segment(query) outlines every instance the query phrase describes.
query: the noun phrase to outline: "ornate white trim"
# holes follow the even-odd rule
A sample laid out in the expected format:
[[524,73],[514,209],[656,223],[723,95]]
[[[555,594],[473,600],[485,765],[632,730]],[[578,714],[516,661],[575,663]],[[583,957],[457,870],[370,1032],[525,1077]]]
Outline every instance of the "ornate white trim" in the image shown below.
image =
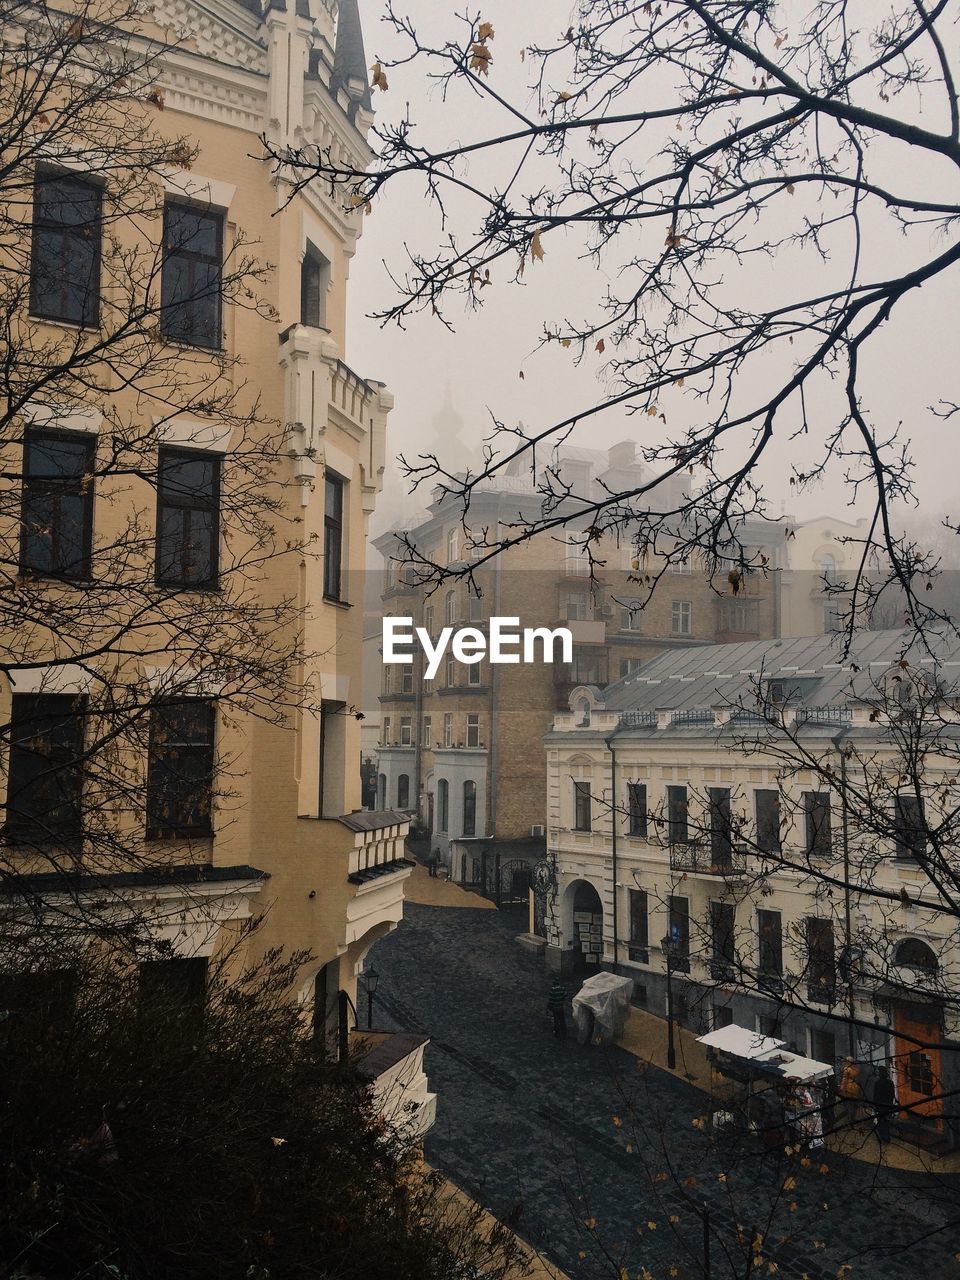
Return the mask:
[[35,427],[95,434],[100,431],[103,421],[103,412],[97,409],[62,406],[50,403],[35,403],[25,405],[21,411],[22,416],[28,424]]

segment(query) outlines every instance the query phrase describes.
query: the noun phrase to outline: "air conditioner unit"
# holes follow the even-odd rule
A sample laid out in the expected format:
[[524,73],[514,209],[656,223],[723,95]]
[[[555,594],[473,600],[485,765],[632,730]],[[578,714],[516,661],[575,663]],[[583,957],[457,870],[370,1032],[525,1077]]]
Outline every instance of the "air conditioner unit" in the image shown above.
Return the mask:
[[530,832],[531,837],[544,837],[545,833],[545,827],[542,825],[535,825],[531,827]]

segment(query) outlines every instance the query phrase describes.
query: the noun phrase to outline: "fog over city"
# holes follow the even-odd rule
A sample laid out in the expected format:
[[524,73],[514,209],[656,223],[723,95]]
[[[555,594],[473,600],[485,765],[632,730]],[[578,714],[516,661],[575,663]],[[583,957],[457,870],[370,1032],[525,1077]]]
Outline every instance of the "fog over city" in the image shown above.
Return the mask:
[[[351,266],[351,349],[364,351],[363,375],[384,380],[397,399],[390,421],[388,478],[375,521],[378,530],[426,505],[426,493],[412,499],[395,458],[437,451],[441,464],[454,471],[475,465],[494,418],[535,432],[597,402],[611,384],[603,356],[591,350],[578,362],[556,342],[540,347],[545,323],[582,322],[617,276],[617,260],[585,261],[578,235],[563,230],[544,239],[545,259],[530,264],[520,286],[511,281],[513,266],[503,261],[477,311],[447,303],[448,328],[428,310],[383,327],[371,316],[397,300],[390,274],[402,280],[408,249],[428,251],[451,230],[466,239],[478,226],[475,207],[450,203],[451,225],[445,229],[415,180],[391,183],[365,219],[360,251]],[[915,533],[937,541],[951,568],[956,560],[953,536],[938,527],[952,506],[952,476],[942,463],[948,457],[957,422],[936,417],[929,406],[956,398],[950,382],[957,337],[956,295],[948,279],[940,278],[899,301],[891,324],[872,341],[861,368],[864,410],[873,415],[878,435],[910,440],[919,509],[900,504],[894,514]],[[369,0],[364,9],[366,63],[383,62],[390,87],[373,93],[378,127],[388,127],[409,113],[414,139],[432,150],[498,135],[512,127],[509,112],[490,97],[488,89],[536,114],[535,60],[520,57],[527,45],[557,43],[574,13],[570,6],[538,0],[522,5],[488,0],[480,15],[495,28],[489,79],[480,86],[458,82],[446,98],[420,61],[387,67],[410,51]],[[827,514],[851,520],[871,512],[869,492],[854,502],[841,462],[829,465],[823,478],[801,492],[789,483],[790,467],[808,463],[823,443],[816,424],[836,421],[808,402],[810,446],[784,425],[756,474],[770,502],[769,515],[805,519]],[[812,275],[849,270],[852,230],[844,223],[824,265],[813,252],[784,248],[723,279],[726,296],[754,307],[773,288],[803,291]],[[648,446],[696,421],[697,401],[677,391],[663,398],[669,425],[614,408],[588,420],[574,432],[569,443],[601,449],[628,437]],[[937,232],[912,231],[909,245],[891,220],[881,225],[866,221],[860,253],[862,278],[878,278],[909,268],[917,255],[937,252]],[[431,0],[411,0],[401,11],[425,45],[463,38],[464,26],[452,10]],[[920,185],[916,158],[890,144],[890,154],[870,161],[886,179]],[[461,161],[457,171],[479,186],[504,179],[503,157]],[[897,99],[898,112],[931,121],[943,108],[936,89],[920,99],[909,89]],[[661,140],[638,143],[638,154],[654,153]],[[786,22],[796,3],[781,7]],[[756,363],[744,375],[756,380]]]

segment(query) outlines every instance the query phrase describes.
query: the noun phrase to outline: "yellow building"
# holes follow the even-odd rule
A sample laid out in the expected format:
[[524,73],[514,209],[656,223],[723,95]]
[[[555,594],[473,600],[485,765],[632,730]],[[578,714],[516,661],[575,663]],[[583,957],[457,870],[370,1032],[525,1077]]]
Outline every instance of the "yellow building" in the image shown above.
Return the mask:
[[[369,162],[370,96],[356,0],[298,0],[260,12],[257,0],[159,1],[154,28],[135,34],[134,48],[162,50],[154,85],[142,97],[143,127],[174,141],[169,164],[137,134],[127,173],[120,152],[106,160],[97,118],[83,116],[23,165],[30,180],[17,268],[26,283],[15,319],[30,370],[8,402],[1,529],[10,604],[3,618],[6,816],[0,886],[34,918],[137,924],[141,962],[153,981],[201,991],[207,964],[251,915],[264,917],[252,945],[309,951],[297,994],[319,1029],[333,1030],[371,944],[399,923],[403,902],[405,817],[360,810],[361,598],[367,527],[383,474],[390,392],[344,363],[348,272],[363,214],[316,182],[297,190],[263,158],[263,143],[321,148],[359,170]],[[403,1075],[417,1093],[418,1123],[429,1124],[433,1101],[419,1067],[423,1046],[406,1037]],[[115,342],[125,316],[137,313],[136,341]],[[43,362],[70,361],[72,375],[45,376]]]

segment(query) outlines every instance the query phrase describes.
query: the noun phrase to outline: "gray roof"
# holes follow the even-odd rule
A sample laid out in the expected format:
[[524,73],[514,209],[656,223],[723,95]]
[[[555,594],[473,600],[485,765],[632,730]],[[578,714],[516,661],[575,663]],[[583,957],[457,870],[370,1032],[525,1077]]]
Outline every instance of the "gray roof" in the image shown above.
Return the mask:
[[340,816],[337,820],[353,832],[371,832],[394,826],[409,824],[412,816],[408,813],[404,813],[388,810],[381,811],[371,810],[358,810],[349,814]]
[[365,87],[359,103],[366,109],[371,109],[371,95],[369,86],[358,0],[340,0],[337,25],[333,72],[331,87],[334,91],[351,79],[359,79]]
[[214,866],[207,864],[161,864],[155,867],[123,872],[86,873],[52,872],[18,875],[6,875],[0,879],[0,894],[5,895],[59,891],[80,892],[84,893],[138,887],[160,887],[173,885],[249,883],[270,879],[267,872],[246,864],[227,866]]
[[824,708],[844,706],[851,699],[869,699],[876,696],[877,680],[900,659],[936,676],[948,688],[960,688],[960,640],[955,636],[930,637],[930,650],[919,644],[915,632],[907,629],[859,633],[845,656],[838,636],[824,635],[694,647],[664,652],[604,691],[606,709],[642,713],[669,709],[680,712],[705,713],[715,706],[756,707],[758,684],[771,680],[782,680],[784,698],[796,705]]

